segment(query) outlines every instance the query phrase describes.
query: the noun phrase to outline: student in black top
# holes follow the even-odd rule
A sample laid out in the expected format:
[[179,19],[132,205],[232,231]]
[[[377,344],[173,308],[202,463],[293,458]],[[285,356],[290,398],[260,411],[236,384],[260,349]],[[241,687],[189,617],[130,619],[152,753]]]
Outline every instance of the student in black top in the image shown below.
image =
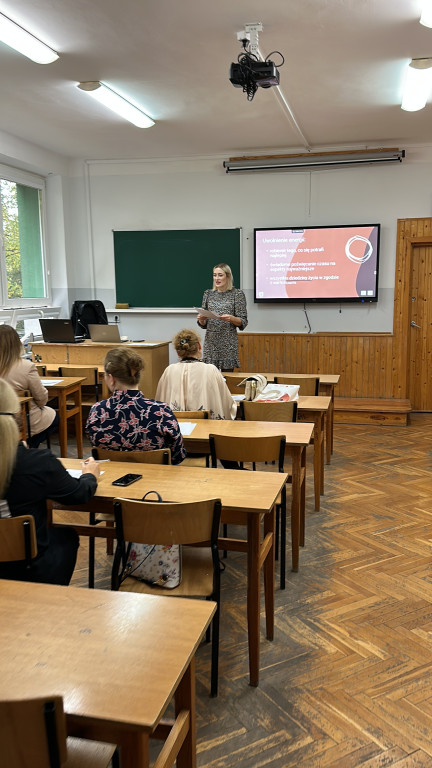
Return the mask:
[[0,444],[1,448],[0,481],[1,514],[16,516],[29,513],[35,518],[38,553],[29,572],[22,563],[0,563],[0,578],[13,579],[66,585],[70,582],[76,562],[79,539],[74,529],[48,528],[46,502],[48,498],[69,505],[86,503],[96,492],[99,466],[92,458],[81,464],[83,475],[78,479],[72,478],[50,451],[30,449],[20,441],[15,415],[19,409],[18,398],[7,382],[0,379]]

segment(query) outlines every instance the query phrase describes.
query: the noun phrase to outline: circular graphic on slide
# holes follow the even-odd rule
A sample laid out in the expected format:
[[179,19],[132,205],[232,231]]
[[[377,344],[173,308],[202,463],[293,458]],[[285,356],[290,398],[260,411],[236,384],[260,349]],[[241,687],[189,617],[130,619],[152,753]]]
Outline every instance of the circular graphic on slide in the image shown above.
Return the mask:
[[[355,235],[348,240],[345,246],[345,253],[349,260],[357,264],[363,264],[369,259],[373,252],[373,248],[372,244],[369,239],[360,235]],[[361,246],[363,253],[358,256],[351,252],[351,249],[354,244],[359,242],[367,245],[366,249],[362,244]]]

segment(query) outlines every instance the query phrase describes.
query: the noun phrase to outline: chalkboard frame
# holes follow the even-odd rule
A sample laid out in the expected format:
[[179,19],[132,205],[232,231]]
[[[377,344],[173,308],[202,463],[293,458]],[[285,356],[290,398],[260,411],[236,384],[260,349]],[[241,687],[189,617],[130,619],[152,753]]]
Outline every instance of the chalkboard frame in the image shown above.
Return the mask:
[[113,230],[116,296],[116,303],[128,303],[129,307],[163,309],[175,308],[182,309],[200,305],[204,290],[212,287],[212,270],[215,264],[225,262],[229,264],[233,273],[235,286],[241,288],[241,228],[215,228],[211,229],[155,230]]

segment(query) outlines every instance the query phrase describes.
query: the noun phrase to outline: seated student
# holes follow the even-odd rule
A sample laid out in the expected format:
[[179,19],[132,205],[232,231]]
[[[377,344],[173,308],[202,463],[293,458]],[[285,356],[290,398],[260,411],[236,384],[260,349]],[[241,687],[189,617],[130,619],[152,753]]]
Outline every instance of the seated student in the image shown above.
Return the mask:
[[109,398],[93,405],[90,410],[86,426],[89,439],[92,445],[122,451],[142,450],[147,451],[163,448],[170,448],[172,464],[178,464],[185,458],[186,454],[179,425],[171,409],[164,403],[146,399],[139,389],[140,373],[143,367],[142,358],[133,350],[123,347],[109,350],[104,361],[106,383],[111,393]]
[[59,420],[56,411],[46,405],[48,398],[48,390],[44,387],[34,363],[22,357],[24,351],[18,334],[14,328],[6,324],[0,326],[0,376],[10,384],[16,392],[20,390],[29,390],[32,398],[30,405],[30,424],[31,436],[28,441],[30,447],[37,448],[40,444],[49,434],[57,429]]
[[179,332],[173,339],[173,343],[179,358],[180,362],[167,366],[157,386],[156,398],[165,402],[175,411],[194,410],[208,410],[211,419],[234,419],[236,414],[236,407],[231,394],[221,373],[214,365],[201,362],[201,341],[199,335],[193,330],[186,329]]
[[15,417],[19,407],[18,398],[8,383],[0,378],[0,441],[2,456],[0,467],[0,494],[1,504],[0,517],[30,514],[35,520],[38,554],[33,560],[31,568],[27,570],[23,562],[0,563],[0,578],[65,585],[69,584],[75,566],[79,541],[77,533],[72,529],[47,527],[47,516],[46,499],[56,500],[68,505],[84,504],[95,494],[100,465],[91,458],[81,464],[82,474],[79,479],[72,478],[57,458],[48,450],[34,450],[19,441],[19,432]]

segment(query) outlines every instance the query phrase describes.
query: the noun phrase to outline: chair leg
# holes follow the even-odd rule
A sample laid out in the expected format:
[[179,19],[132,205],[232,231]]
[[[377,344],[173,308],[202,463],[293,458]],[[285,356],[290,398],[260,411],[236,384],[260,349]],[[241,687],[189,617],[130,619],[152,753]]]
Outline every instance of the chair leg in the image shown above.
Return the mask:
[[220,605],[219,602],[211,626],[212,639],[211,658],[211,686],[210,697],[216,697],[218,693],[218,673],[219,651],[219,621]]
[[286,498],[284,503],[281,504],[280,519],[281,519],[280,534],[280,589],[283,590],[285,589],[286,576]]
[[275,527],[275,560],[277,561],[279,558],[279,536],[280,514],[280,505],[276,505]]
[[[226,538],[227,538],[228,529],[226,523],[224,523],[223,526],[223,537]],[[223,553],[223,558],[227,558],[227,550],[224,550]]]
[[[94,587],[95,563],[95,538],[92,536],[90,536],[89,541],[88,569],[88,588],[93,589]],[[89,517],[89,521],[90,525],[95,525],[95,513],[90,513]]]

